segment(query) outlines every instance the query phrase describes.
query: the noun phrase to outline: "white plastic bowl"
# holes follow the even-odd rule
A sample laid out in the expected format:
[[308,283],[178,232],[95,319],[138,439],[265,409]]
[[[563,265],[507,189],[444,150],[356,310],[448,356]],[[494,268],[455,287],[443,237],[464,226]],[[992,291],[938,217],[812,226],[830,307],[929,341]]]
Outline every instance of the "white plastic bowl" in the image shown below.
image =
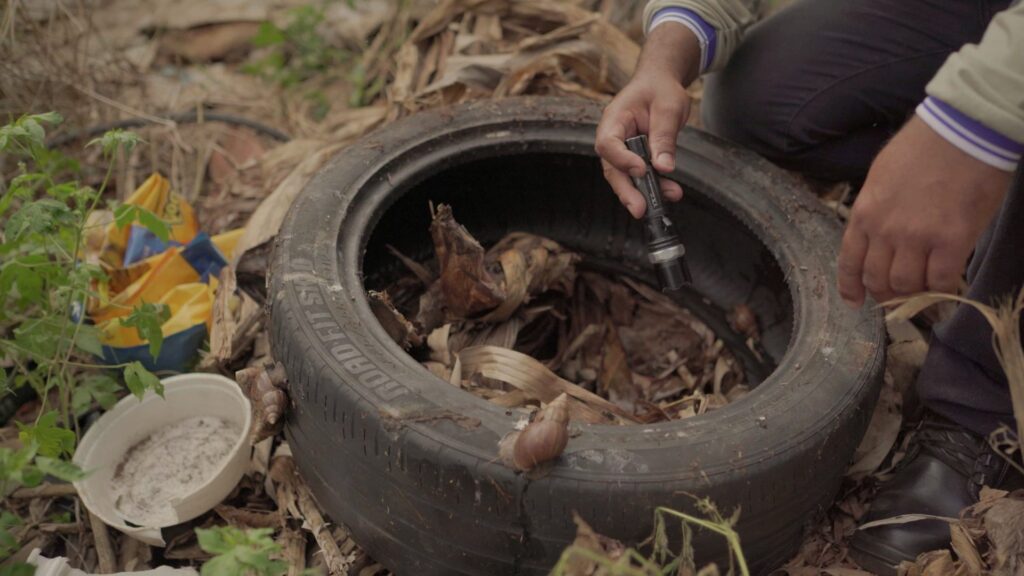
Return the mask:
[[[216,506],[230,493],[247,470],[251,454],[250,433],[252,422],[249,402],[236,382],[219,374],[191,373],[161,379],[165,388],[164,399],[150,391],[140,400],[133,396],[126,396],[96,421],[83,437],[72,460],[88,473],[86,478],[74,484],[84,505],[107,524],[150,545],[165,546],[160,529],[193,519]],[[240,436],[220,466],[202,486],[171,504],[177,518],[159,525],[138,527],[128,524],[117,511],[110,488],[116,467],[123,459],[128,450],[158,430],[179,421],[198,416],[216,417],[231,423],[241,431]]]

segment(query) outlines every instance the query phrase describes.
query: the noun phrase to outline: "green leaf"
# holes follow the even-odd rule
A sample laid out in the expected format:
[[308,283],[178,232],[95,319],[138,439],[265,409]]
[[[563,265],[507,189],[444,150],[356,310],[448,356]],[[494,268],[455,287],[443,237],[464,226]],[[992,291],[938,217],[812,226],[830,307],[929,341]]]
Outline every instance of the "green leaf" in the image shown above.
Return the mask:
[[0,490],[13,483],[18,483],[29,487],[37,485],[41,482],[43,474],[30,464],[36,453],[36,445],[27,445],[18,450],[12,450],[8,448],[0,448]]
[[120,129],[112,129],[103,134],[104,135],[89,142],[86,146],[100,145],[104,157],[111,158],[121,147],[127,152],[132,150],[138,143],[142,141],[136,133]]
[[45,148],[45,130],[42,124],[56,125],[62,121],[61,116],[55,112],[23,116],[11,124],[0,127],[0,151],[25,154],[32,154],[35,150]]
[[41,272],[50,259],[44,254],[30,254],[18,258],[10,259],[0,267],[0,294],[14,295],[13,289],[16,289],[17,302],[22,305],[41,302],[45,301],[46,295],[43,291],[44,279]]
[[287,565],[284,561],[271,559],[271,554],[280,554],[281,548],[271,537],[273,530],[269,528],[244,530],[229,526],[206,529],[199,528],[195,530],[200,547],[205,551],[216,555],[203,565],[201,572],[202,576],[278,576],[287,572]]
[[164,392],[163,386],[159,379],[149,371],[140,363],[140,362],[136,361],[124,367],[123,373],[126,385],[133,395],[141,399],[147,390],[152,390],[157,394],[162,397]]
[[11,532],[11,529],[21,525],[23,520],[9,511],[3,511],[0,515],[0,561],[4,560],[19,548],[17,540]]
[[285,41],[285,37],[281,29],[271,22],[262,22],[256,34],[250,40],[254,47],[260,48],[282,43]]
[[161,304],[144,303],[135,307],[129,315],[121,320],[122,326],[136,328],[139,338],[149,343],[149,350],[154,361],[158,358],[163,342],[163,335],[161,327],[170,317],[170,310],[168,306]]
[[73,227],[76,223],[75,216],[70,208],[66,204],[55,199],[41,198],[23,205],[10,218],[5,226],[6,241],[16,240],[27,234],[42,234],[51,233],[61,226]]
[[43,473],[67,482],[73,482],[85,478],[86,474],[81,468],[72,462],[43,456],[38,456],[35,461],[36,467]]
[[136,218],[137,206],[133,204],[122,204],[115,207],[113,211],[114,222],[117,228],[122,229],[132,223]]
[[72,395],[72,408],[76,416],[80,416],[90,408],[94,400],[105,410],[109,410],[117,402],[121,387],[115,379],[105,374],[97,373],[85,377],[75,388]]
[[96,325],[82,324],[78,328],[77,335],[75,339],[75,346],[84,352],[94,356],[101,357],[103,353],[102,348],[102,344],[99,337],[100,332]]
[[138,219],[140,223],[162,241],[166,243],[169,240],[171,231],[169,224],[160,218],[154,213],[148,210],[139,208]]
[[39,417],[35,424],[27,425],[17,422],[19,430],[19,438],[24,445],[32,444],[38,447],[38,453],[43,456],[58,457],[65,454],[70,456],[74,450],[76,437],[73,431],[57,426],[58,415],[57,411],[49,411]]
[[29,353],[35,361],[40,363],[53,360],[57,352],[61,337],[62,319],[51,316],[46,316],[41,318],[26,321],[14,330],[14,340],[17,345]]
[[46,193],[58,200],[65,203],[70,199],[78,195],[80,188],[75,182],[65,182],[47,188]]
[[61,512],[55,512],[49,515],[48,521],[55,523],[70,523],[72,520],[72,514],[68,511],[63,511]]
[[36,570],[36,566],[20,562],[5,566],[0,567],[0,576],[33,576]]
[[122,228],[136,221],[146,228],[156,236],[163,242],[167,242],[170,238],[171,228],[169,224],[147,209],[131,204],[123,204],[114,209],[114,217],[115,223],[118,228]]

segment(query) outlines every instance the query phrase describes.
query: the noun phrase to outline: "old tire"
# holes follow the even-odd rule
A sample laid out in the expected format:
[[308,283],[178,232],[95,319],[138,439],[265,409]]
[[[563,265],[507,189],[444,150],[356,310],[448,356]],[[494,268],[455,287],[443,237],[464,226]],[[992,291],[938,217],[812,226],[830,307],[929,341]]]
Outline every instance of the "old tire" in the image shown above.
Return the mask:
[[[295,201],[280,231],[271,268],[270,295],[273,354],[286,365],[292,406],[286,430],[298,467],[320,504],[376,559],[400,575],[453,574],[545,574],[574,536],[573,510],[600,532],[632,544],[650,536],[655,506],[694,510],[691,494],[712,499],[725,513],[741,507],[739,529],[746,556],[757,572],[773,568],[794,552],[810,514],[829,504],[867,423],[878,392],[883,364],[883,332],[879,313],[843,307],[834,286],[839,224],[793,179],[763,160],[695,130],[681,133],[676,175],[689,195],[672,213],[688,249],[697,288],[720,310],[745,301],[755,310],[778,368],[745,398],[713,413],[683,421],[644,427],[584,426],[549,474],[533,480],[497,463],[497,441],[515,425],[511,414],[435,378],[390,340],[370,312],[364,290],[399,273],[384,244],[418,255],[430,254],[427,201],[452,203],[457,218],[486,243],[516,228],[540,233],[606,261],[643,263],[639,230],[605,185],[592,147],[599,106],[565,99],[509,99],[425,112],[392,124],[344,151],[316,176]],[[699,531],[694,541],[700,559],[724,559],[721,538]]]

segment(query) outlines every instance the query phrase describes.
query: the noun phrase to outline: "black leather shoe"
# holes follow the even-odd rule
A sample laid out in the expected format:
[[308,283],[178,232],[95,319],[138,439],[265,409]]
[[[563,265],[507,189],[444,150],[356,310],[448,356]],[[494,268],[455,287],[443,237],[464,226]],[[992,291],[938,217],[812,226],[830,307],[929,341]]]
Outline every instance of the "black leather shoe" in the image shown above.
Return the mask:
[[[991,451],[985,439],[935,415],[929,414],[920,424],[910,451],[891,480],[881,486],[863,523],[909,514],[925,514],[957,518],[962,509],[976,503],[982,486],[998,487],[1006,484],[1012,474],[1019,476],[1006,461]],[[880,526],[856,531],[850,543],[850,556],[863,568],[884,576],[896,575],[896,566],[903,561],[913,561],[920,553],[950,547],[950,531],[946,521],[923,520],[914,522]]]

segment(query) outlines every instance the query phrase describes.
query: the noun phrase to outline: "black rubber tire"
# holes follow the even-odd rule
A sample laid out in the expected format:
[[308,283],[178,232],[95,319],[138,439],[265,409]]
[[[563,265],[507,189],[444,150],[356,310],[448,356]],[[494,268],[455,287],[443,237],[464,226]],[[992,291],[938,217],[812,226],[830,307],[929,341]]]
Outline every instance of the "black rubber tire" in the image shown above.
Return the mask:
[[[497,463],[497,441],[514,427],[515,418],[504,410],[440,381],[403,352],[384,332],[370,311],[364,291],[364,258],[368,283],[377,272],[383,243],[375,229],[384,219],[400,249],[429,248],[426,203],[391,207],[433,175],[473,162],[558,157],[571,173],[558,174],[546,169],[534,176],[537,186],[554,186],[544,206],[514,204],[496,192],[484,202],[454,204],[456,216],[475,234],[490,221],[500,221],[482,232],[485,243],[514,228],[534,229],[612,260],[635,261],[642,257],[639,231],[602,182],[592,140],[601,108],[583,101],[540,98],[482,102],[423,113],[392,124],[344,151],[316,176],[295,201],[281,229],[272,262],[269,292],[274,356],[286,366],[292,405],[285,430],[300,470],[319,502],[334,519],[345,523],[371,556],[400,575],[455,574],[545,574],[576,534],[571,512],[575,510],[599,532],[635,544],[650,535],[657,505],[693,511],[692,494],[709,497],[725,512],[742,508],[738,527],[747,559],[759,573],[777,566],[794,552],[810,515],[830,503],[877,400],[884,360],[882,319],[876,310],[852,311],[842,304],[834,287],[839,224],[797,181],[765,161],[700,132],[687,129],[680,135],[677,178],[689,196],[672,210],[689,248],[697,286],[719,307],[751,299],[760,321],[781,309],[787,318],[771,323],[776,334],[767,340],[779,367],[747,397],[702,417],[651,426],[583,426],[548,475],[532,480]],[[699,559],[724,559],[722,538],[702,531],[694,539]],[[775,262],[758,262],[737,254],[743,269],[732,275],[730,249],[756,242]],[[764,296],[755,288],[762,273],[784,287],[782,295]],[[503,181],[480,169],[475,184]],[[451,192],[479,199],[487,188]],[[445,185],[422,197],[444,200]],[[703,228],[698,214],[723,220]],[[702,265],[701,254],[713,254],[718,260]]]

